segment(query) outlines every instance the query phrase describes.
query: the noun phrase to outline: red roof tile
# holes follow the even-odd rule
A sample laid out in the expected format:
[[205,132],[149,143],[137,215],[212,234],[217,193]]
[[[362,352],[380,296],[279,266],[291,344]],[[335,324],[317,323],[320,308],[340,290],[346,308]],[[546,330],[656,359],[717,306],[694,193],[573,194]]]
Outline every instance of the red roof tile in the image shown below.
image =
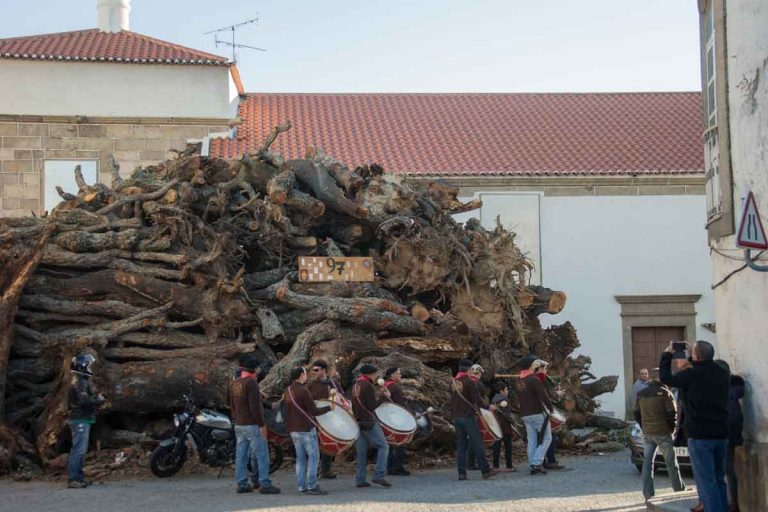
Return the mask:
[[259,146],[268,130],[286,120],[292,120],[293,129],[279,137],[273,148],[287,158],[300,158],[309,146],[316,146],[351,166],[376,162],[391,172],[419,174],[513,174],[536,175],[603,174],[671,174],[703,172],[703,152],[701,137],[700,93],[489,94],[250,94],[241,102],[240,113],[243,123],[237,127],[237,139],[212,139],[210,153],[215,156],[236,157]]
[[103,32],[97,29],[86,30],[0,39],[0,58],[46,60],[166,64],[229,65],[229,60],[224,57],[192,49],[129,31],[113,33]]

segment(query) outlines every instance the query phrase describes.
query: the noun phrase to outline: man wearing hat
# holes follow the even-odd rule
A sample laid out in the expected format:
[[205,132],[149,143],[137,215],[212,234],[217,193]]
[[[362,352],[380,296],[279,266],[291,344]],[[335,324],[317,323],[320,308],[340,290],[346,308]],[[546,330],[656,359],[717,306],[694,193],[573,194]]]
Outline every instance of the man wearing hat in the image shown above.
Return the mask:
[[[280,489],[272,485],[269,475],[269,454],[267,442],[267,431],[264,419],[262,400],[257,379],[260,371],[258,359],[251,354],[245,354],[240,360],[241,371],[239,377],[231,382],[229,386],[229,400],[236,438],[236,452],[235,475],[238,493],[252,492],[257,487],[262,494],[280,494]],[[253,471],[254,484],[249,484],[247,466],[250,458]]]
[[480,465],[483,479],[494,477],[499,472],[489,467],[476,418],[480,408],[486,406],[487,402],[481,397],[477,384],[470,376],[468,372],[472,365],[471,361],[464,359],[459,362],[458,372],[451,382],[451,404],[452,414],[457,440],[457,460],[459,480],[467,480],[467,448],[473,452]]
[[527,451],[530,473],[534,475],[544,475],[548,473],[543,466],[544,458],[552,439],[552,435],[549,415],[553,409],[553,405],[544,385],[535,374],[541,369],[547,366],[546,362],[533,355],[528,355],[521,361],[520,384],[521,390],[519,394],[520,410],[521,417],[526,427],[528,445]]
[[374,477],[371,481],[386,488],[392,486],[385,478],[387,471],[387,464],[389,449],[386,439],[374,411],[383,402],[391,397],[390,392],[382,386],[381,395],[377,398],[374,384],[377,368],[368,364],[364,364],[359,368],[360,376],[352,389],[352,402],[353,412],[360,428],[360,434],[355,443],[356,447],[357,457],[356,486],[360,488],[370,487],[371,485],[367,480],[367,453],[369,446],[373,446],[377,451]]

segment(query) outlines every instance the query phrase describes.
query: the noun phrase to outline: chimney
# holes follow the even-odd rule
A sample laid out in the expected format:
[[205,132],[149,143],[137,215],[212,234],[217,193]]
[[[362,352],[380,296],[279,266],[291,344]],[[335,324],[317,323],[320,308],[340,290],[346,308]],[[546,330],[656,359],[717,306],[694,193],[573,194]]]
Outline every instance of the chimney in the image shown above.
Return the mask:
[[98,23],[97,26],[100,31],[114,33],[129,29],[130,0],[97,0]]

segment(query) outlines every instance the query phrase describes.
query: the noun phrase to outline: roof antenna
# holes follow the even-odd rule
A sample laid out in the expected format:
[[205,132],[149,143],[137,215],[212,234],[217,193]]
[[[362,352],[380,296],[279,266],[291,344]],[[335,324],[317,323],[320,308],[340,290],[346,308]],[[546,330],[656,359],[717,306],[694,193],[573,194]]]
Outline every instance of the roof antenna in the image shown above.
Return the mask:
[[[224,45],[232,47],[232,62],[237,64],[237,54],[236,52],[238,48],[243,48],[262,51],[266,51],[265,49],[247,45],[236,43],[236,29],[240,27],[254,23],[258,24],[259,19],[257,13],[256,17],[243,22],[206,32],[203,35],[215,34],[215,43],[217,48],[220,44]],[[231,42],[222,40],[218,37],[219,33],[225,32],[230,31],[232,39]]]

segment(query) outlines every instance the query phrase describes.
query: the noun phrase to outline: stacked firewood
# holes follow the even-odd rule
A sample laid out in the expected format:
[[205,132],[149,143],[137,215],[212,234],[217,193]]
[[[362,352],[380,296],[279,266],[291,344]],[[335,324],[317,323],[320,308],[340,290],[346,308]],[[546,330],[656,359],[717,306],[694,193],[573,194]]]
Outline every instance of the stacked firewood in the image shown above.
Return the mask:
[[[249,351],[274,364],[261,387],[268,396],[280,394],[290,367],[321,357],[331,362],[346,386],[362,361],[402,367],[408,394],[440,411],[433,418],[437,442],[449,441],[449,374],[460,358],[471,357],[486,368],[486,377],[517,371],[516,362],[532,351],[553,361],[555,376],[565,393],[560,404],[581,424],[595,408],[594,396],[612,387],[584,385],[589,359],[568,356],[579,344],[571,324],[542,331],[537,315],[560,312],[566,300],[564,293],[527,285],[531,264],[516,245],[514,234],[500,225],[488,230],[474,220],[459,225],[451,215],[480,208],[480,201],[460,202],[455,188],[441,181],[415,182],[385,172],[377,164],[353,169],[312,147],[301,160],[285,160],[268,149],[288,124],[275,128],[259,151],[231,160],[203,157],[196,146],[157,166],[137,169],[125,180],[113,164],[111,185],[86,183],[78,169],[73,170],[79,190],[58,190],[63,200],[48,216],[0,220],[0,426],[0,459],[31,451],[44,462],[55,457],[66,416],[70,358],[77,352],[92,351],[98,358],[94,386],[107,397],[99,416],[114,431],[144,432],[147,425],[180,407],[182,395],[192,390],[199,404],[222,408],[238,356]],[[296,260],[303,256],[371,256],[376,274],[373,282],[299,282]]]

